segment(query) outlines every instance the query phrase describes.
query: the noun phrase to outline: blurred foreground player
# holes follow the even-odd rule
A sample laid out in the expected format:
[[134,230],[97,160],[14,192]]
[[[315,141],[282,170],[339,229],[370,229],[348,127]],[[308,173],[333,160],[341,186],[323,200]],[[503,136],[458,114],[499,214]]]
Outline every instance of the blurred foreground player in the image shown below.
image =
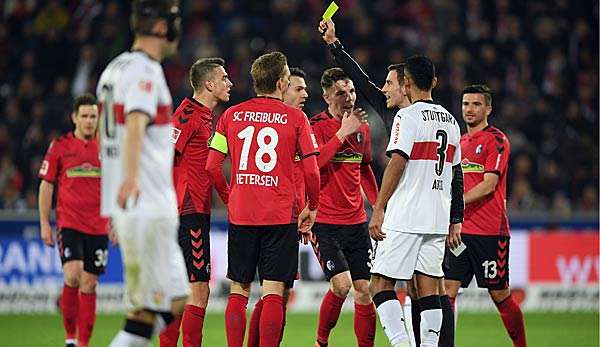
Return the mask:
[[357,346],[373,346],[376,327],[376,316],[369,292],[371,244],[366,223],[367,219],[362,190],[371,204],[375,202],[377,195],[377,185],[374,174],[370,165],[372,156],[370,134],[365,112],[359,108],[355,108],[356,92],[352,81],[347,74],[339,68],[329,68],[322,74],[321,83],[324,99],[328,106],[327,110],[311,118],[311,122],[320,150],[318,160],[321,177],[320,200],[322,204],[313,229],[313,248],[327,280],[330,282],[330,289],[325,295],[321,303],[316,341],[316,346],[327,346],[330,333],[338,321],[342,306],[351,289],[353,289],[354,307],[354,328],[357,340]]
[[[283,94],[283,102],[288,105],[302,110],[308,96],[307,87],[305,79],[305,72],[296,66],[290,69],[290,81],[289,86]],[[296,208],[298,214],[305,205],[304,173],[300,156],[295,156],[294,175],[294,185],[296,189]],[[254,307],[249,325],[247,347],[259,347],[259,329],[260,317],[262,312],[263,300],[259,299]],[[280,341],[282,340],[286,322],[286,312],[290,291],[293,287],[295,280],[291,280],[285,284],[285,288],[283,296],[284,319],[281,332]]]
[[457,257],[453,254],[447,254],[448,268],[446,274],[446,290],[454,304],[460,286],[467,287],[475,275],[478,287],[487,289],[500,314],[505,327],[515,347],[526,347],[526,339],[523,314],[518,304],[511,295],[509,284],[509,257],[510,235],[508,219],[506,211],[506,183],[511,144],[505,134],[498,129],[488,124],[488,118],[492,111],[492,97],[490,89],[484,85],[473,85],[465,88],[462,93],[462,108],[463,118],[467,126],[467,133],[461,137],[462,165],[465,176],[464,181],[465,218],[462,233],[462,240],[467,249]]
[[179,11],[175,0],[140,0],[133,3],[131,23],[135,36],[132,50],[121,54],[111,61],[100,77],[97,91],[102,108],[101,118],[102,178],[102,214],[112,217],[113,223],[118,234],[123,260],[126,289],[127,317],[124,327],[112,341],[111,346],[148,346],[152,336],[174,321],[174,317],[182,314],[189,290],[183,256],[176,239],[178,223],[177,202],[173,182],[173,169],[174,147],[170,139],[172,106],[172,100],[160,62],[164,58],[175,53],[180,29]]
[[[174,178],[178,200],[179,222],[178,240],[185,259],[191,292],[191,296],[185,308],[181,321],[184,346],[200,346],[202,342],[202,332],[205,313],[209,297],[210,263],[210,220],[212,184],[205,168],[208,155],[208,143],[212,133],[212,110],[221,102],[229,101],[229,92],[232,84],[224,68],[224,61],[220,58],[206,58],[199,60],[191,66],[189,77],[194,92],[192,97],[185,98],[175,112],[173,119],[172,140],[175,145]],[[160,338],[161,347],[176,347],[179,334],[179,322],[175,322],[161,333]],[[227,186],[216,188],[224,203],[227,203]]]
[[[229,108],[220,118],[214,135],[211,141],[207,169],[216,183],[225,180],[221,167],[226,154],[231,156],[231,187],[228,206],[229,220],[228,243],[228,266],[227,277],[232,280],[230,294],[225,314],[228,347],[239,347],[243,345],[246,322],[246,307],[250,291],[250,285],[258,268],[259,278],[262,282],[263,305],[260,320],[260,347],[279,346],[284,313],[282,296],[287,282],[292,281],[296,275],[298,262],[298,231],[302,233],[305,243],[311,235],[310,231],[316,215],[318,204],[319,178],[316,157],[318,148],[307,119],[301,110],[287,105],[281,100],[288,87],[290,74],[285,55],[277,51],[258,57],[252,64],[251,72],[257,97]],[[296,200],[293,176],[294,159],[299,151],[302,156],[308,204],[297,219],[293,218]]]
[[67,345],[88,347],[96,317],[96,289],[99,274],[104,273],[108,258],[108,239],[109,227],[107,219],[100,217],[100,164],[96,134],[98,123],[98,109],[95,97],[89,94],[85,94],[75,99],[71,118],[76,127],[74,131],[53,141],[49,147],[40,169],[39,207],[41,236],[46,245],[53,247],[54,241],[49,220],[54,189],[58,185],[56,214],[58,229],[57,238],[64,275],[64,284],[61,299],[61,305]]

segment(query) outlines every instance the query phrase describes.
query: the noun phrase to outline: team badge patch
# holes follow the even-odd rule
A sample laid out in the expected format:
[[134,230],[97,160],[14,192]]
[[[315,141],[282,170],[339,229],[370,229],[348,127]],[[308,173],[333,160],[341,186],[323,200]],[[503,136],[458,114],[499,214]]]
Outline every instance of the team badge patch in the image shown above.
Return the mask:
[[476,147],[475,153],[479,155],[480,154],[481,154],[483,146],[484,145],[480,144]]
[[48,171],[49,166],[49,162],[47,160],[43,160],[43,161],[40,168],[39,173],[41,175],[46,175]]
[[333,271],[333,270],[335,267],[334,262],[332,260],[329,260],[326,262],[326,266],[329,271]]
[[318,149],[318,144],[316,140],[316,138],[314,134],[310,134],[311,136],[311,140],[312,138],[313,145],[315,149]]
[[174,127],[172,127],[171,130],[171,142],[174,144],[176,144],[179,137],[180,137],[181,131],[181,130]]
[[150,93],[152,90],[153,85],[151,81],[147,80],[140,80],[138,84],[139,89],[147,93]]

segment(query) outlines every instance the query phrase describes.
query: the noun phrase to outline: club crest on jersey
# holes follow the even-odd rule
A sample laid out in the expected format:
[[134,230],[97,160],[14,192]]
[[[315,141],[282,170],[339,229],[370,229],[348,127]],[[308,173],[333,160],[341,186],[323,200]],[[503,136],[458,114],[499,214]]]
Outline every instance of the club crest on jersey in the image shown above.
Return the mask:
[[47,160],[43,160],[43,161],[40,168],[39,173],[41,175],[46,175],[48,171],[49,166],[49,162]]
[[311,138],[313,145],[315,149],[318,149],[318,145],[315,135],[311,133],[310,136],[311,134]]
[[171,130],[171,142],[174,144],[176,144],[179,137],[180,137],[181,131],[181,130],[174,127],[172,127]]
[[477,155],[481,154],[483,146],[483,144],[479,144],[476,148],[475,152]]
[[361,134],[360,132],[356,134],[357,142],[360,143],[362,142],[362,132]]
[[152,81],[146,80],[140,80],[138,83],[138,87],[143,91],[147,93],[149,93],[152,91],[152,87],[153,87]]

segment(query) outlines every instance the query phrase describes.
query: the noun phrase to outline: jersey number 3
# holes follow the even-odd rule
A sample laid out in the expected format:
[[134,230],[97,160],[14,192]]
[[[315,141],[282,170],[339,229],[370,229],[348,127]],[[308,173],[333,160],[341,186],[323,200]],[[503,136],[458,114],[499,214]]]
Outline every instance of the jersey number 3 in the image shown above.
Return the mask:
[[436,133],[436,138],[439,143],[437,150],[437,154],[438,160],[435,166],[435,171],[438,176],[441,176],[443,172],[446,159],[446,153],[448,146],[448,137],[446,131],[442,129],[438,129]]
[[[277,162],[277,153],[275,149],[278,143],[278,134],[276,130],[270,127],[266,127],[259,130],[256,137],[256,140],[259,147],[255,154],[255,163],[257,168],[262,172],[267,173],[273,170]],[[241,153],[239,165],[239,170],[242,171],[247,170],[249,153],[255,130],[255,126],[248,126],[238,133],[237,137],[244,140]],[[264,160],[264,156],[268,156],[268,161]]]

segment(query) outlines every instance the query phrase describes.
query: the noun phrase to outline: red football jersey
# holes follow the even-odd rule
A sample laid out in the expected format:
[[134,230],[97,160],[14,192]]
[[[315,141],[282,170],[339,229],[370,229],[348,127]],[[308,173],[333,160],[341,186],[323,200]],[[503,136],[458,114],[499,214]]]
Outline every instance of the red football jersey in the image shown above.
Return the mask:
[[97,235],[108,235],[108,219],[100,217],[100,180],[101,174],[98,143],[96,139],[87,141],[76,138],[72,132],[55,140],[50,144],[39,171],[39,177],[58,187],[56,212],[58,229],[69,228],[88,234]]
[[231,156],[231,177],[228,209],[230,222],[239,225],[274,225],[291,223],[295,214],[296,188],[294,183],[295,157],[298,153],[304,157],[318,153],[318,147],[306,116],[301,110],[284,104],[281,100],[268,97],[257,97],[228,108],[219,119],[214,137],[211,143],[211,148]]
[[[320,169],[321,180],[320,205],[317,215],[316,222],[330,224],[349,225],[367,222],[363,197],[361,193],[361,164],[370,164],[372,157],[369,126],[366,122],[360,127],[359,131],[347,137],[327,165]],[[311,122],[315,136],[320,147],[324,145],[335,136],[341,125],[341,120],[325,111],[312,117]]]
[[208,143],[212,133],[212,111],[194,99],[185,98],[175,112],[173,119],[172,139],[175,145],[176,154],[174,164],[174,181],[177,194],[179,215],[198,213],[210,214],[211,206],[211,191],[212,185],[205,168],[208,155]]
[[464,188],[466,193],[482,181],[485,173],[493,172],[499,175],[499,180],[493,193],[478,201],[466,205],[462,232],[466,234],[510,236],[508,219],[506,211],[506,186],[508,166],[510,151],[510,144],[508,138],[501,131],[494,127],[489,126],[471,135],[466,134],[461,137],[462,166],[464,175]]

